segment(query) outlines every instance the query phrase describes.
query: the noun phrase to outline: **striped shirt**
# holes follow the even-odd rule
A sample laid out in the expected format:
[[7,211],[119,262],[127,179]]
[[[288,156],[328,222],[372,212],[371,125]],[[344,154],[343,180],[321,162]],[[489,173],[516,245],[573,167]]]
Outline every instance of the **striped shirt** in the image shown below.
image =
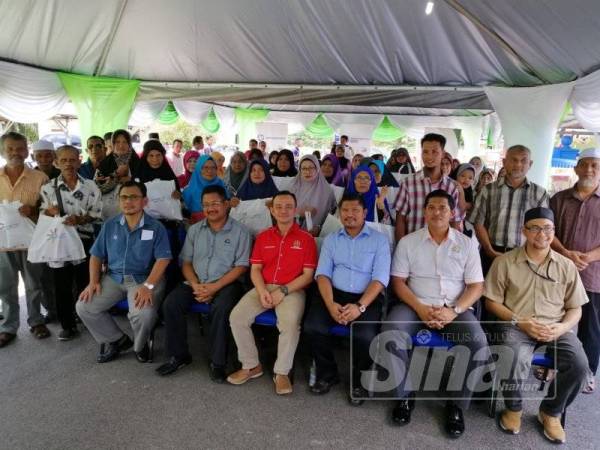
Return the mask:
[[[458,205],[459,193],[457,187],[456,182],[448,177],[443,176],[437,183],[432,183],[429,177],[425,176],[422,170],[404,178],[400,184],[398,193],[393,207],[399,215],[406,216],[407,224],[407,234],[417,231],[425,226],[424,209],[425,198],[431,192],[438,189],[444,190],[453,197],[456,206]],[[465,218],[459,208],[455,208],[453,221],[460,222]]]
[[44,172],[31,169],[25,166],[21,174],[14,185],[12,185],[4,167],[0,169],[0,201],[8,200],[8,202],[19,201],[24,205],[35,206],[39,205],[40,196],[40,192],[42,185],[48,182],[48,177]]
[[487,231],[492,245],[509,248],[520,247],[524,242],[522,227],[524,223],[524,215],[527,210],[536,207],[548,207],[549,201],[549,196],[544,188],[526,179],[523,184],[516,189],[505,183],[504,177],[485,186],[477,196],[468,220],[474,224],[483,224]]

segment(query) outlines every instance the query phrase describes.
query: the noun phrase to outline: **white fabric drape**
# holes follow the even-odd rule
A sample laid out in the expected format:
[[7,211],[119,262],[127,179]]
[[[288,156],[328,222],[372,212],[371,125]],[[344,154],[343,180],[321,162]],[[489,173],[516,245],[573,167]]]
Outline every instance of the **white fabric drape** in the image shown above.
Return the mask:
[[600,131],[600,71],[596,71],[576,81],[570,100],[572,105],[573,113],[581,125],[588,130],[597,132]]
[[559,120],[565,104],[573,88],[574,82],[527,88],[486,87],[485,90],[501,121],[504,137],[505,147],[520,144],[527,146],[532,152],[533,165],[528,174],[528,178],[543,186],[547,184],[554,139]]
[[161,112],[167,104],[167,100],[158,100],[156,101],[140,101],[136,102],[134,109],[130,117],[129,124],[133,126],[143,127],[150,126],[157,119]]
[[27,123],[33,123],[50,118],[58,113],[68,100],[67,95],[60,81],[55,73],[48,71],[16,64],[0,61],[0,115],[16,122]]
[[191,100],[173,100],[173,104],[179,115],[184,121],[191,125],[196,126],[205,119],[209,112],[212,105],[209,104]]

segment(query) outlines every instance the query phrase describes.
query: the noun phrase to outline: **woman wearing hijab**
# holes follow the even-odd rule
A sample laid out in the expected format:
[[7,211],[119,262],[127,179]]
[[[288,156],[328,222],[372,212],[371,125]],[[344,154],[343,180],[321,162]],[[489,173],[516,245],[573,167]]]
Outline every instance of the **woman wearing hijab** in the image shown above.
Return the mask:
[[270,173],[267,163],[263,161],[254,160],[249,163],[249,173],[245,180],[242,183],[237,192],[237,195],[231,199],[232,208],[238,205],[240,200],[245,201],[245,200],[266,199],[274,196],[278,191]]
[[362,154],[358,153],[354,155],[351,162],[351,171],[352,171],[359,167],[361,164],[364,157]]
[[469,161],[469,165],[470,164],[474,167],[475,173],[475,182],[477,182],[482,172],[485,168],[485,166],[481,157],[477,156],[473,156]]
[[292,152],[288,149],[284,149],[279,152],[278,157],[276,161],[276,166],[273,172],[273,176],[280,177],[294,177],[298,175],[298,172],[295,166],[294,161],[294,156]]
[[138,181],[142,183],[150,182],[156,179],[168,181],[174,180],[175,184],[175,190],[172,194],[173,198],[180,199],[181,197],[179,184],[177,179],[166,158],[166,151],[163,145],[157,139],[151,139],[144,144],[142,156],[136,173],[134,173],[134,178]]
[[275,170],[276,166],[277,159],[279,155],[279,151],[275,150],[269,153],[269,169],[272,174],[274,170]]
[[383,161],[379,160],[374,160],[370,158],[364,158],[362,162],[361,161],[361,166],[366,166],[370,168],[373,173],[375,177],[376,181],[378,187],[399,187],[398,183],[394,177],[387,169]]
[[138,155],[133,150],[131,143],[131,136],[128,131],[120,129],[113,132],[111,137],[113,151],[101,163],[97,170],[94,178],[102,193],[105,194],[112,191],[118,184],[128,181],[132,178],[132,174],[136,173],[140,162]]
[[183,193],[184,202],[191,215],[191,223],[196,223],[204,218],[203,210],[201,200],[203,190],[208,186],[215,185],[219,185],[226,189],[224,182],[217,175],[217,166],[213,159],[207,155],[203,155],[197,161],[196,166],[189,183]]
[[494,175],[495,177],[494,171],[488,168],[484,168],[481,172],[475,188],[475,196],[477,196],[486,185],[492,183],[494,180]]
[[473,189],[475,174],[475,168],[470,164],[465,163],[457,166],[455,180],[459,188],[459,199],[458,206],[464,214],[472,208],[474,200],[474,194]]
[[415,173],[415,170],[411,160],[409,152],[406,148],[401,147],[395,150],[395,161],[391,164],[390,171],[394,173],[405,174],[410,174]]
[[321,163],[321,172],[329,184],[342,187],[346,187],[345,178],[339,166],[339,162],[336,156],[331,154],[327,154],[323,159]]
[[336,145],[334,150],[332,152],[338,160],[340,169],[344,178],[347,179],[351,171],[351,164],[350,160],[345,157],[345,150],[346,150],[344,145]]
[[223,154],[217,151],[213,151],[210,155],[213,159],[217,165],[217,176],[222,179],[223,179],[225,170],[224,169],[225,158]]
[[184,173],[177,178],[181,189],[185,188],[188,184],[196,165],[196,163],[200,155],[196,150],[190,150],[183,154]]
[[358,194],[362,196],[365,202],[367,209],[367,214],[366,221],[383,223],[393,225],[393,221],[390,208],[385,197],[385,190],[380,194],[378,190],[374,174],[368,166],[361,165],[352,172],[347,188],[347,192],[353,194]]
[[334,192],[321,172],[318,160],[312,155],[306,155],[301,158],[299,163],[300,173],[296,177],[291,186],[290,191],[295,194],[297,202],[297,210],[300,217],[301,226],[306,230],[305,215],[305,211],[310,211],[313,225],[312,229],[308,230],[313,236],[318,236],[322,225],[330,212],[335,210],[336,204]]
[[238,190],[247,175],[248,163],[246,158],[243,152],[237,151],[231,157],[229,165],[226,170],[223,179],[223,181],[226,186],[230,196],[236,196]]

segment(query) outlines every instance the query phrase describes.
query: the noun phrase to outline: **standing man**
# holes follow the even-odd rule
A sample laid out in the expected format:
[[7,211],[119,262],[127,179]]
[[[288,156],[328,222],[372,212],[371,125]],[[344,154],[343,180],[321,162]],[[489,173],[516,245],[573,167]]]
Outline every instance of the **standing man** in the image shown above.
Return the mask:
[[258,354],[251,327],[257,315],[269,309],[274,309],[277,316],[277,326],[280,333],[274,372],[275,392],[280,395],[292,393],[292,385],[288,376],[293,364],[294,357],[300,334],[300,326],[305,304],[305,289],[312,280],[317,261],[317,252],[314,238],[308,233],[302,230],[295,221],[297,203],[295,195],[288,191],[281,191],[272,198],[271,213],[276,221],[276,225],[258,234],[250,259],[251,267],[251,279],[255,287],[243,297],[231,313],[230,322],[234,338],[238,348],[238,356],[243,368],[227,377],[227,381],[236,385],[242,384],[263,374],[263,370],[258,358]]
[[[40,305],[45,295],[43,283],[44,264],[34,264],[27,261],[27,250],[16,250],[18,251],[0,252],[0,299],[3,304],[3,314],[4,318],[0,323],[0,349],[15,339],[20,321],[20,313],[18,289],[19,272],[24,280],[30,330],[37,339],[48,338],[50,334],[40,310]],[[24,165],[28,154],[27,141],[24,135],[10,131],[0,138],[0,149],[3,157],[6,161],[6,165],[0,169],[0,201],[20,201],[22,205],[19,210],[21,215],[37,221],[41,187],[49,180],[44,172],[30,169]]]
[[[320,296],[312,301],[304,326],[304,330],[309,339],[311,350],[316,366],[316,382],[310,389],[312,393],[319,395],[327,393],[333,385],[339,382],[338,372],[333,353],[333,337],[329,332],[330,327],[336,324],[347,325],[353,322],[360,323],[353,328],[352,362],[353,360],[350,404],[360,405],[368,393],[361,383],[361,373],[371,367],[372,361],[368,350],[379,329],[383,303],[382,291],[386,288],[389,281],[391,259],[389,242],[385,236],[369,227],[365,222],[367,211],[363,197],[357,194],[345,194],[340,201],[340,217],[344,228],[326,237],[321,249],[316,275]],[[375,323],[361,324],[365,321]]]
[[208,135],[206,139],[206,154],[209,155],[214,151],[215,139],[216,138],[212,135]]
[[84,163],[83,163],[79,169],[79,175],[83,178],[89,180],[93,180],[100,163],[106,158],[106,148],[104,139],[98,136],[92,136],[88,138],[87,143],[88,160]]
[[302,139],[298,138],[294,140],[294,147],[292,151],[293,153],[296,167],[298,166],[298,162],[301,156],[301,148],[303,144],[303,143]]
[[575,262],[590,302],[582,306],[582,316],[578,329],[578,336],[582,343],[588,360],[590,372],[583,393],[592,393],[595,389],[595,377],[598,367],[600,352],[600,234],[597,230],[600,225],[600,149],[589,149],[581,151],[575,170],[579,180],[573,187],[557,193],[551,198],[550,205],[556,218],[556,234],[551,248]]
[[477,196],[468,220],[474,225],[477,237],[481,245],[481,254],[484,276],[496,257],[515,248],[522,246],[523,240],[521,231],[525,212],[533,207],[548,207],[549,197],[544,188],[528,180],[526,176],[532,164],[530,149],[522,145],[514,145],[508,149],[503,160],[503,166],[506,172],[505,176],[485,186]]
[[351,160],[354,155],[354,152],[352,148],[349,144],[349,137],[346,135],[341,135],[340,138],[340,143],[344,148],[345,153],[344,155],[347,159]]
[[185,169],[183,159],[183,155],[182,151],[183,143],[180,139],[175,139],[172,144],[171,151],[168,155],[167,159],[171,168],[176,176],[184,175]]
[[[425,331],[422,326],[441,331],[447,340],[465,346],[469,349],[469,362],[458,357],[453,364],[467,364],[466,374],[470,374],[488,360],[481,354],[489,354],[486,337],[479,322],[470,309],[483,293],[483,278],[477,244],[459,231],[449,227],[456,205],[452,196],[444,190],[439,189],[429,193],[425,199],[424,208],[425,227],[404,237],[398,244],[394,254],[391,273],[393,290],[399,301],[388,314],[384,330],[398,332],[397,357],[393,359],[392,376],[396,378],[396,397],[400,399],[392,412],[392,422],[401,426],[409,423],[414,405],[413,392],[406,368],[410,363],[408,350],[412,347],[412,336]],[[461,437],[465,430],[463,409],[468,408],[472,394],[471,386],[464,379],[461,391],[449,391],[447,395],[457,397],[456,401],[448,401],[446,405],[446,432],[453,438]]]
[[[165,281],[163,275],[172,257],[167,234],[164,227],[159,221],[144,213],[144,207],[147,203],[146,186],[140,182],[128,181],[119,186],[119,202],[122,213],[107,221],[103,226],[92,248],[89,269],[90,283],[82,293],[76,307],[79,316],[97,342],[101,344],[108,344],[104,353],[100,353],[97,358],[97,363],[105,363],[116,359],[120,353],[133,345],[137,360],[143,363],[149,361],[149,348],[147,342],[157,318],[157,313],[164,290]],[[126,295],[129,306],[129,317],[134,335],[134,342],[122,332],[108,311]],[[107,266],[107,273],[102,275],[102,264]]]
[[202,155],[206,154],[205,153],[205,145],[202,136],[197,135],[193,138],[192,145],[193,149],[197,151]]
[[[399,190],[393,209],[397,211],[395,230],[396,242],[406,235],[425,227],[424,209],[425,199],[430,192],[440,189],[446,191],[452,197],[454,204],[458,204],[459,194],[456,182],[450,178],[443,175],[441,167],[446,141],[444,136],[430,132],[421,139],[423,170],[409,175],[400,183]],[[451,218],[451,226],[458,227],[462,220],[460,212],[456,207]]]
[[182,271],[185,281],[172,291],[165,300],[163,308],[166,331],[166,347],[170,360],[156,369],[159,375],[169,375],[191,362],[192,358],[188,348],[186,315],[193,301],[210,304],[209,320],[210,324],[209,341],[210,367],[210,376],[213,381],[220,383],[225,381],[225,368],[227,356],[227,343],[230,332],[229,319],[231,311],[243,294],[243,287],[240,279],[248,269],[251,244],[250,233],[243,225],[228,216],[229,204],[225,190],[222,186],[214,185],[205,188],[202,193],[202,204],[206,218],[190,227],[180,256],[183,261]]
[[560,420],[561,414],[576,397],[584,385],[588,370],[588,362],[581,343],[573,331],[581,317],[581,306],[589,302],[574,263],[551,249],[550,245],[554,237],[554,215],[551,209],[539,207],[528,210],[524,216],[524,225],[521,230],[527,239],[524,245],[495,258],[486,280],[485,287],[486,307],[496,317],[505,323],[498,323],[499,330],[495,335],[501,337],[500,344],[510,347],[517,358],[508,362],[510,367],[498,364],[497,371],[508,375],[508,380],[501,380],[506,408],[501,415],[499,423],[503,430],[512,434],[518,434],[521,426],[522,406],[521,393],[522,385],[528,378],[533,351],[538,347],[546,345],[546,353],[552,355],[558,373],[551,382],[546,396],[539,406],[538,420],[544,428],[544,435],[553,442],[565,443],[566,435]]
[[54,145],[52,142],[44,140],[38,140],[32,146],[33,156],[37,164],[36,169],[41,171],[47,175],[50,180],[54,179],[60,175],[60,170],[54,165],[55,157],[55,150]]

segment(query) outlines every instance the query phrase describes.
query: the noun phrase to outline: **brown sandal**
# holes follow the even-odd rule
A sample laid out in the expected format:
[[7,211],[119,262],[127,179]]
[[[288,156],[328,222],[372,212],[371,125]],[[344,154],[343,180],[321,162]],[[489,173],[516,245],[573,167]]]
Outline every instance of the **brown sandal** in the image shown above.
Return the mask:
[[50,332],[48,328],[43,324],[39,324],[41,325],[37,325],[30,328],[30,332],[38,339],[42,339],[47,338],[50,336]]
[[0,348],[4,347],[16,338],[16,334],[15,334],[4,332],[0,333]]

